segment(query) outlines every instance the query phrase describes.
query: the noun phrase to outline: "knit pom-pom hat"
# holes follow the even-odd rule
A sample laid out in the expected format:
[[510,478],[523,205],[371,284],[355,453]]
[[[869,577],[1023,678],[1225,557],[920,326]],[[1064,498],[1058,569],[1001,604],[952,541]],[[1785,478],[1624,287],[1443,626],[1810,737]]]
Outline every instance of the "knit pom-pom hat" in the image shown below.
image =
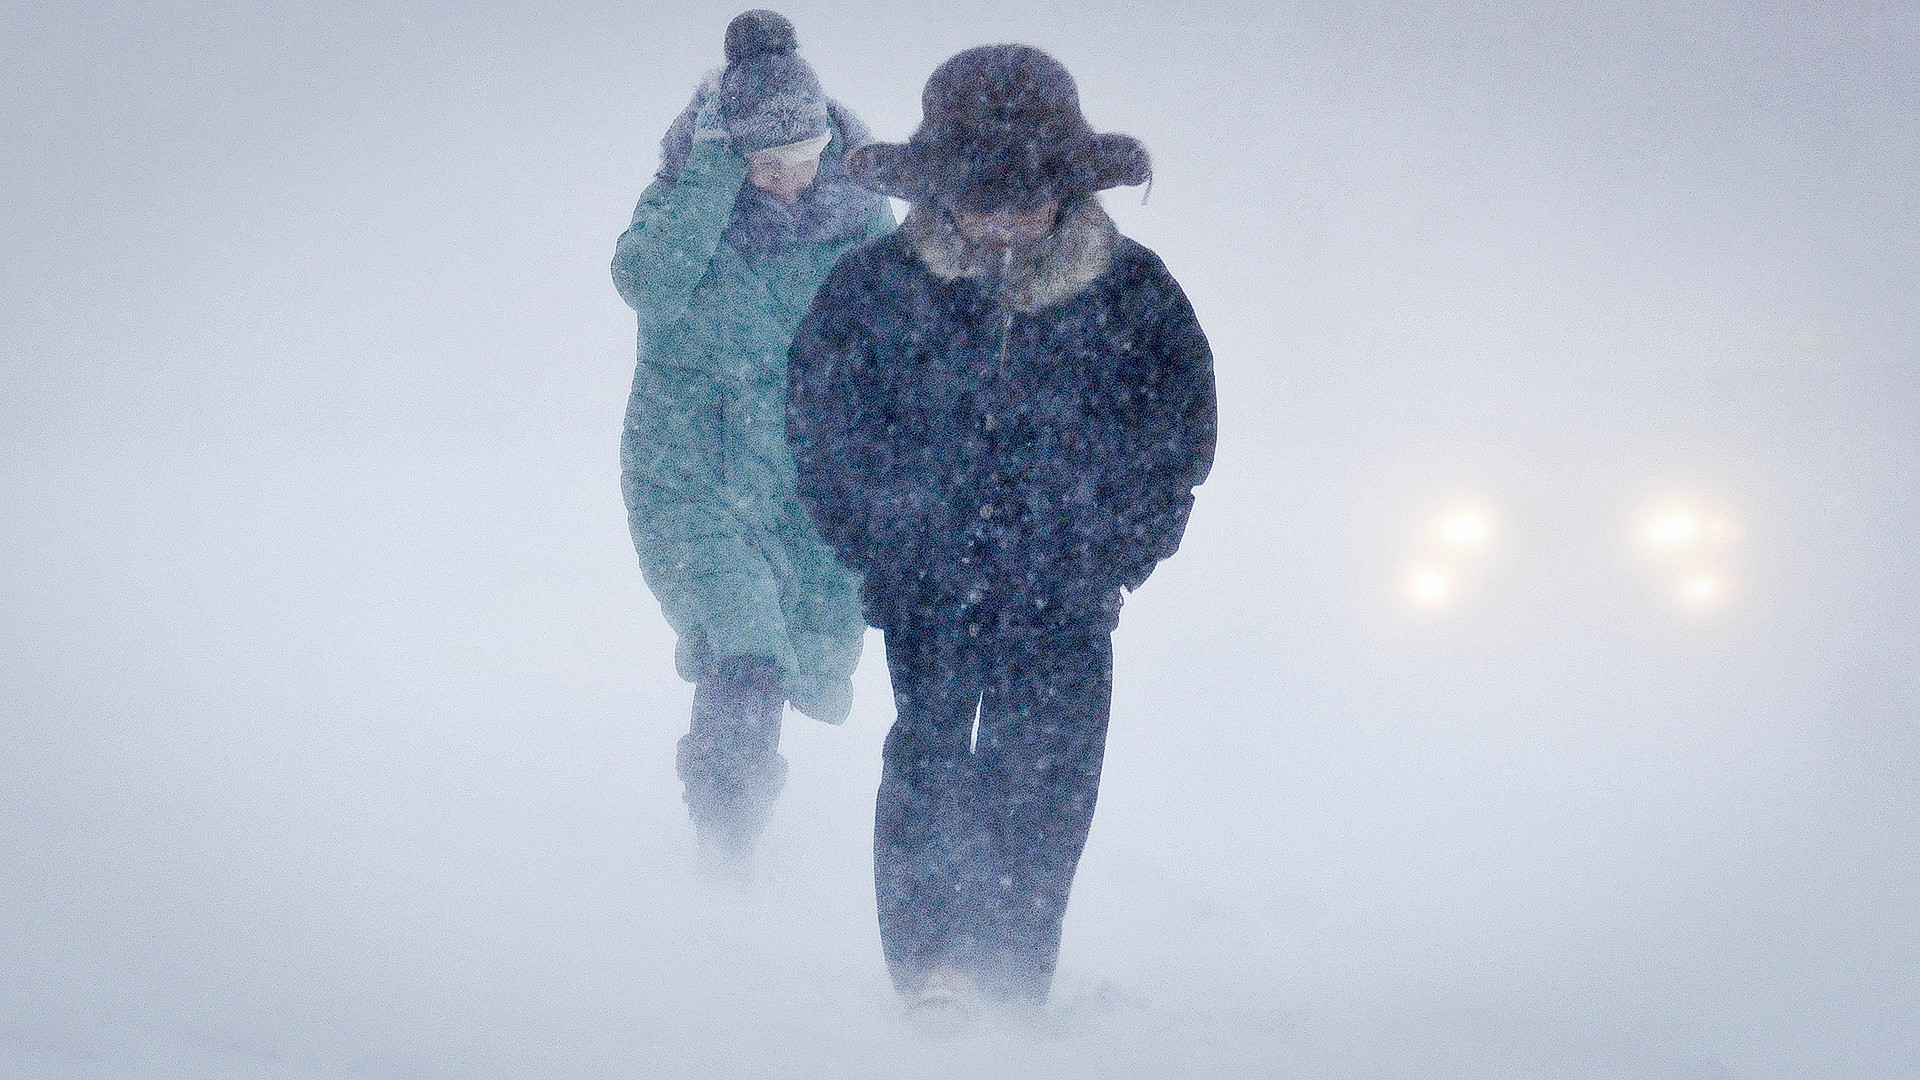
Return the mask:
[[774,11],[758,9],[744,12],[729,23],[724,43],[727,64],[720,81],[720,117],[733,147],[744,155],[825,135],[831,131],[826,99],[814,70],[797,55],[797,39],[792,22]]

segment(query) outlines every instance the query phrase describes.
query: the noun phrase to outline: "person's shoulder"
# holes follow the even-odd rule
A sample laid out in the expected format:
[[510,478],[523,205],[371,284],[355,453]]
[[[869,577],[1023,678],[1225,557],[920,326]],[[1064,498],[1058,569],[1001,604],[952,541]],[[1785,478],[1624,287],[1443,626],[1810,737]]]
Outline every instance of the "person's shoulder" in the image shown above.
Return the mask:
[[896,229],[884,235],[866,240],[848,250],[837,262],[828,278],[829,283],[837,283],[844,286],[857,282],[871,282],[877,284],[897,281],[902,274],[911,272],[916,261],[900,230]]
[[1159,298],[1170,295],[1184,295],[1182,288],[1161,259],[1153,250],[1121,234],[1116,241],[1110,274],[1116,288],[1123,292]]
[[904,250],[897,231],[860,243],[843,254],[827,274],[813,298],[809,318],[821,325],[851,326],[864,325],[877,330],[896,321],[902,298],[910,289],[904,276],[911,273],[911,267],[903,265],[912,257]]
[[918,262],[904,229],[895,228],[883,235],[864,241],[848,254],[857,255],[877,264],[888,264],[904,262],[917,265]]
[[1113,254],[1113,266],[1122,277],[1132,280],[1147,278],[1171,281],[1172,277],[1162,260],[1153,250],[1125,235],[1118,235]]

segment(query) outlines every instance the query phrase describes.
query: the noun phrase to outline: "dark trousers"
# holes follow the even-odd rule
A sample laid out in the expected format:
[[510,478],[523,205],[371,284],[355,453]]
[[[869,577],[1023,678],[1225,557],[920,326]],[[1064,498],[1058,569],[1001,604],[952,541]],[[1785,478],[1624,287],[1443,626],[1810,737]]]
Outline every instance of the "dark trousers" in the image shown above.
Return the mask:
[[1094,814],[1111,698],[1110,625],[1025,629],[962,624],[885,632],[886,653],[898,715],[885,743],[883,774],[876,805],[875,875],[882,946],[895,986],[906,993],[935,968],[956,967],[997,998],[1044,1001],[1053,976],[1068,895]]

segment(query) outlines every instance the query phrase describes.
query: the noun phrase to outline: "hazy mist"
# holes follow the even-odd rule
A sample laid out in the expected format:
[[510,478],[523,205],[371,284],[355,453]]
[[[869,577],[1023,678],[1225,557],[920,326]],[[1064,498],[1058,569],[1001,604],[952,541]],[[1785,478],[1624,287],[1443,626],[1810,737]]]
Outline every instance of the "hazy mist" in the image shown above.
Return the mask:
[[[1116,693],[1099,813],[1073,898],[1053,1004],[1034,1025],[928,1040],[902,1022],[880,958],[871,883],[871,808],[892,701],[873,633],[844,728],[787,715],[791,779],[745,895],[702,883],[672,761],[691,695],[628,541],[616,461],[635,333],[606,269],[670,121],[710,67],[736,4],[17,4],[0,16],[0,1074],[34,1078],[717,1077],[1920,1078],[1920,41],[1920,9],[1901,0],[1254,5],[786,4],[807,59],[883,140],[910,135],[932,67],[968,45],[1021,40],[1067,63],[1095,128],[1133,133],[1155,154],[1155,185],[1104,196],[1121,229],[1158,252],[1189,294],[1216,350],[1221,447],[1181,551],[1129,602],[1116,638]],[[1445,531],[1456,512],[1478,514],[1484,539]]]

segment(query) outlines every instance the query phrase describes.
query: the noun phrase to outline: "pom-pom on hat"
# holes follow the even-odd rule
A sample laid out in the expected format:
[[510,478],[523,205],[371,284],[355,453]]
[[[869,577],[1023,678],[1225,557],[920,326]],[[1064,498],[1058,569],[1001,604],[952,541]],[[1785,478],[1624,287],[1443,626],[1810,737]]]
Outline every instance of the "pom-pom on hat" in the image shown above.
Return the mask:
[[727,64],[720,81],[720,117],[733,147],[744,155],[825,135],[831,131],[826,99],[814,70],[797,55],[797,37],[792,23],[783,16],[770,10],[756,9],[741,13],[727,26],[724,43]]
[[1043,51],[1020,44],[982,46],[961,52],[935,69],[923,92],[923,120],[907,144],[872,143],[854,152],[846,162],[851,178],[869,189],[912,202],[940,200],[967,212],[1077,198],[1105,188],[1146,183],[1152,172],[1146,148],[1130,135],[1092,132],[1081,111],[1076,84],[1063,65]]
[[744,12],[731,21],[725,33],[724,44],[725,58],[729,64],[760,54],[792,54],[798,47],[796,31],[790,21],[778,13],[770,10],[755,9]]

